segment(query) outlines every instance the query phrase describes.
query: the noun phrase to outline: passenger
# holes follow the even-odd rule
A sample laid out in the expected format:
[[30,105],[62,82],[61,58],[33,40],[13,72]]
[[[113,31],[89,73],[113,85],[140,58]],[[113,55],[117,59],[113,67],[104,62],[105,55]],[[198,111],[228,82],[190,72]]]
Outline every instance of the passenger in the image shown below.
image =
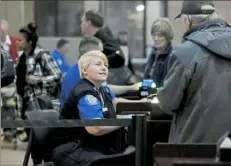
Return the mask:
[[84,35],[90,36],[94,36],[101,40],[103,44],[103,53],[107,56],[109,63],[109,68],[117,68],[125,65],[125,60],[123,52],[121,50],[119,45],[116,40],[113,36],[111,30],[107,27],[103,27],[104,25],[104,21],[102,15],[98,11],[92,10],[88,10],[90,11],[86,11],[82,18],[81,26],[81,30]]
[[[60,111],[74,86],[77,84],[80,79],[80,76],[78,64],[74,64],[67,72],[62,82],[61,92],[60,99]],[[79,54],[80,56],[90,51],[96,50],[101,51],[103,50],[103,46],[100,40],[95,37],[91,36],[93,37],[86,37],[82,40],[81,41],[79,47]],[[116,95],[120,95],[126,93],[130,91],[134,91],[138,90],[138,84],[132,84],[134,85],[127,86],[123,86],[109,85],[109,86]]]
[[163,86],[158,89],[157,97],[160,106],[163,111],[169,114],[173,114],[173,118],[172,123],[169,140],[170,143],[216,143],[221,136],[227,131],[231,131],[231,115],[230,113],[231,107],[230,103],[231,99],[231,93],[230,89],[231,83],[231,50],[231,26],[218,17],[215,6],[212,1],[189,1],[187,0],[183,2],[181,13],[175,18],[181,18],[186,29],[187,30],[183,37],[183,42],[173,50],[169,60],[168,72],[164,81]]
[[[95,119],[101,119],[105,118],[110,119],[116,119],[116,114],[114,102],[115,97],[111,90],[108,86],[101,86],[107,80],[108,70],[108,63],[107,58],[102,52],[98,51],[90,51],[80,57],[78,64],[81,79],[71,92],[69,96],[62,109],[60,115],[62,119],[80,119],[84,120]],[[59,166],[87,166],[98,157],[106,155],[113,154],[121,152],[116,148],[118,132],[121,127],[119,126],[101,126],[97,127],[93,127],[77,128],[67,129],[63,130],[65,137],[66,142],[59,146],[54,149],[53,153],[54,159],[54,165]],[[76,143],[78,139],[81,142]]]
[[[154,42],[154,46],[153,49],[148,58],[147,64],[145,68],[144,75],[144,79],[148,79],[149,78],[153,79],[157,87],[163,86],[163,82],[165,77],[167,73],[167,67],[169,58],[172,51],[172,42],[174,35],[173,26],[169,19],[167,18],[157,18],[153,23],[151,29],[151,34]],[[152,73],[149,72],[153,71],[152,72]]]
[[108,80],[107,80],[109,84],[118,85],[128,85],[132,80],[131,81],[132,74],[131,70],[125,65],[125,56],[122,50],[121,49],[119,44],[116,39],[113,35],[109,27],[105,26],[104,25],[104,21],[102,15],[98,11],[92,10],[88,10],[90,11],[86,11],[82,18],[81,26],[81,30],[83,35],[92,36],[94,36],[101,40],[103,44],[103,53],[107,56],[109,63],[109,71]]
[[65,57],[68,51],[68,43],[69,43],[68,41],[64,39],[60,39],[57,43],[56,48],[52,53],[53,54],[51,54],[53,58],[56,62],[59,68],[63,75],[64,76],[68,70],[69,68],[69,66],[66,61]]
[[[21,113],[21,118],[25,119],[25,111],[30,111],[34,109],[31,104],[34,101],[36,101],[37,97],[41,95],[49,95],[50,89],[54,87],[60,79],[61,73],[57,65],[51,56],[42,51],[43,50],[36,47],[38,39],[37,33],[36,31],[37,27],[33,22],[23,27],[19,31],[19,37],[17,42],[16,42],[18,49],[23,51],[23,54],[20,56],[19,61],[16,67],[16,83],[17,93],[19,97],[22,101],[18,106],[22,104],[22,108],[18,107]],[[36,63],[36,60],[39,55],[41,55],[40,62],[42,63]],[[44,106],[40,105],[40,107],[46,107]]]

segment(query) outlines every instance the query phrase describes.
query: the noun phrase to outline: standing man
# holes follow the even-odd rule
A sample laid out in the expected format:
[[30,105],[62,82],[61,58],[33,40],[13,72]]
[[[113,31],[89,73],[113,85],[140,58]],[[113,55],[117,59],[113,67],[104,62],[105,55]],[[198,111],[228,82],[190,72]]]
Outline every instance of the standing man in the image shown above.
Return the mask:
[[170,56],[168,70],[163,86],[158,89],[157,97],[160,106],[163,111],[169,114],[173,114],[173,118],[171,128],[169,140],[170,143],[216,143],[221,136],[227,131],[231,131],[231,107],[230,103],[231,99],[231,50],[231,27],[223,20],[218,18],[215,7],[212,1],[187,1],[189,0],[183,2],[181,13],[176,18],[181,18],[186,31],[184,35],[182,44],[175,48]]
[[107,56],[109,64],[109,71],[108,78],[107,82],[110,84],[119,85],[125,85],[129,83],[132,76],[132,73],[130,69],[126,66],[125,65],[125,57],[123,52],[120,47],[119,43],[117,41],[114,37],[111,31],[108,27],[104,26],[104,21],[102,15],[97,11],[93,10],[89,10],[83,15],[81,25],[81,30],[84,35],[90,36],[94,36],[101,40],[103,44],[103,53]]
[[63,75],[63,77],[69,68],[69,66],[66,61],[65,57],[68,51],[68,43],[69,43],[68,41],[64,39],[60,39],[57,43],[56,48],[57,49],[53,51],[52,54],[53,59],[55,60],[59,68]]
[[109,68],[117,68],[123,66],[124,66],[125,61],[123,52],[121,50],[119,45],[116,40],[113,36],[111,30],[107,27],[103,27],[104,25],[104,21],[102,15],[98,11],[92,10],[86,11],[82,18],[81,26],[81,30],[84,35],[90,36],[94,36],[98,38],[102,41],[103,45],[103,52],[107,57],[109,61]]

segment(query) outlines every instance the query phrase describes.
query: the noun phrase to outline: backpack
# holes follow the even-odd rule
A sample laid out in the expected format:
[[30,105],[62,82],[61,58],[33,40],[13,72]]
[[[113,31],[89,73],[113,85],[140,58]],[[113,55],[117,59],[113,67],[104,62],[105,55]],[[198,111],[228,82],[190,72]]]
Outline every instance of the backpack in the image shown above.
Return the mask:
[[3,87],[7,86],[12,83],[14,82],[15,76],[15,72],[14,63],[9,53],[5,52],[2,49],[1,54],[1,87]]
[[[58,83],[57,82],[56,86],[49,89],[48,90],[49,96],[53,98],[53,99],[57,99],[57,98],[59,99],[61,91],[61,78]],[[37,55],[35,59],[34,71],[36,69],[36,65],[39,64],[41,68],[42,72],[43,74],[45,70],[42,64],[41,63],[41,58],[44,53],[45,53],[52,57],[50,53],[51,52],[45,51],[40,51]]]

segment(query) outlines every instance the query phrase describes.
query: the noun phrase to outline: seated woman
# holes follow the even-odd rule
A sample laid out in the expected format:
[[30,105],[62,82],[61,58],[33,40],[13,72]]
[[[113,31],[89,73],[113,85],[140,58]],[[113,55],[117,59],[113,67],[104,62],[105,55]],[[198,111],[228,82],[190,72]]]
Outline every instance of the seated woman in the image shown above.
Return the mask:
[[[115,119],[116,117],[116,113],[115,108],[113,102],[116,98],[108,86],[102,84],[107,80],[108,72],[108,62],[106,56],[102,52],[98,51],[91,51],[81,56],[78,63],[79,67],[80,75],[81,79],[71,92],[60,113],[61,119],[83,119],[81,120],[110,118]],[[80,166],[86,166],[90,164],[97,157],[111,154],[120,153],[122,150],[117,148],[118,143],[117,142],[119,134],[124,129],[119,126],[96,126],[92,127],[67,128],[63,129],[61,134],[65,137],[65,141],[60,145],[54,149],[53,154],[53,161],[56,166]]]
[[147,64],[145,68],[144,75],[144,79],[148,78],[153,79],[157,87],[161,87],[163,84],[163,82],[167,73],[167,69],[168,61],[170,55],[172,51],[172,45],[171,43],[173,39],[174,35],[173,26],[169,19],[167,18],[157,18],[153,23],[151,29],[151,33],[154,43],[154,48],[153,48],[151,53],[148,58]]

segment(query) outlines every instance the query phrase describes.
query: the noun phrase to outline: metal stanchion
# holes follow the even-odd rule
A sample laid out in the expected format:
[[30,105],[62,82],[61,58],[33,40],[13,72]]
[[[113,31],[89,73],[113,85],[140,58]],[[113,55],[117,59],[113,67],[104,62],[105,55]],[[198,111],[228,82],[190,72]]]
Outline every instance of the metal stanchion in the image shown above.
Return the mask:
[[147,139],[146,137],[147,131],[146,123],[147,117],[145,114],[139,114],[132,117],[132,125],[135,133],[135,145],[136,149],[135,162],[135,166],[145,166],[147,164],[146,161],[146,157]]

